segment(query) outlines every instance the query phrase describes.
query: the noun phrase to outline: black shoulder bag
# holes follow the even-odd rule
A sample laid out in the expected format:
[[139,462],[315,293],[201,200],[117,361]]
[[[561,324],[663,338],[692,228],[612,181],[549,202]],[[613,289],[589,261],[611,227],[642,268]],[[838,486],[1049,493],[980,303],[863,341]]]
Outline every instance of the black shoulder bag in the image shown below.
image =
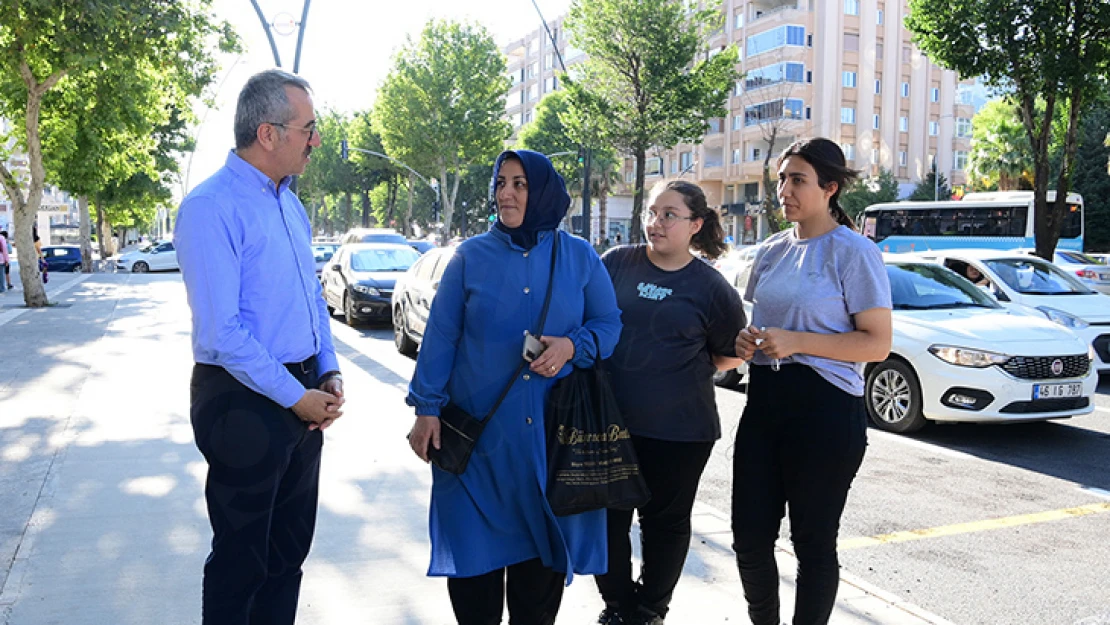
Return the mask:
[[[464,473],[477,442],[489,421],[505,399],[512,386],[528,363],[521,357],[520,363],[494,405],[483,418],[478,419],[469,414],[451,400],[441,408],[440,416],[441,432],[440,439],[441,447],[437,449],[429,443],[428,455],[432,462],[442,470],[455,474]],[[537,337],[541,336],[550,303],[554,279],[555,263],[560,236],[556,229],[554,236],[548,287],[540,317],[533,335]]]

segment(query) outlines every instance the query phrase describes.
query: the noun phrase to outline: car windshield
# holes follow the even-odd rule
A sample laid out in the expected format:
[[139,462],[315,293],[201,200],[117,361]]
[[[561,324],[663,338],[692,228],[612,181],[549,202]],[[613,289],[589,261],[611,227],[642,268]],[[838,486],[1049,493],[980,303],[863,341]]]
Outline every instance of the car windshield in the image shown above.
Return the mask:
[[921,310],[974,307],[999,308],[997,303],[981,289],[952,271],[942,266],[924,263],[890,263],[886,267],[891,286],[893,309],[898,310]]
[[360,272],[391,271],[405,271],[420,258],[419,253],[408,247],[395,249],[365,249],[353,251],[351,255],[350,264],[352,270]]
[[1057,251],[1056,253],[1059,258],[1068,263],[1092,265],[1099,264],[1099,262],[1095,259],[1079,252],[1069,251]]
[[1041,259],[1031,257],[1021,259],[1011,258],[988,260],[984,261],[988,268],[1008,286],[1021,294],[1032,295],[1083,295],[1093,293],[1089,288],[1057,267]]
[[146,244],[141,247],[140,247],[139,251],[143,253],[148,253],[152,252],[155,246],[155,244]]
[[313,247],[314,259],[317,262],[323,262],[331,259],[333,256],[337,248],[336,246],[325,245],[323,246],[318,245]]

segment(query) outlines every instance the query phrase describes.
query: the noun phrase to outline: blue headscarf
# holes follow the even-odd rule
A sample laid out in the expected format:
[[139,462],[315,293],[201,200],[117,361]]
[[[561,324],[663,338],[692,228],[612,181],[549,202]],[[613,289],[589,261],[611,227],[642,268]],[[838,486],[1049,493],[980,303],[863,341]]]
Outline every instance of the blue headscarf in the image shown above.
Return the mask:
[[539,231],[555,230],[565,217],[571,201],[563,179],[555,170],[549,159],[543,154],[528,150],[503,151],[495,161],[490,187],[490,195],[496,201],[496,183],[498,173],[502,164],[507,157],[515,156],[522,163],[528,186],[528,198],[523,222],[519,227],[509,228],[499,218],[494,227],[508,234],[513,242],[526,249],[530,249],[537,244]]

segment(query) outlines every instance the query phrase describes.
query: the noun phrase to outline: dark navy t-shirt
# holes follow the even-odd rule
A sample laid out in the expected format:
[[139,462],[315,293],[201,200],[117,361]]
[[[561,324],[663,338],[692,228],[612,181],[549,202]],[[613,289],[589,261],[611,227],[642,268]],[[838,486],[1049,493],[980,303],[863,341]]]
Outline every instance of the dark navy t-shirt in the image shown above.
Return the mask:
[[719,439],[721,432],[712,377],[716,369],[712,362],[712,354],[735,356],[735,338],[746,323],[739,295],[717,271],[705,262],[696,259],[678,271],[667,271],[659,268],[648,260],[646,245],[613,248],[601,258],[612,279],[622,317],[623,327],[619,343],[608,363],[613,389],[629,430],[639,436],[671,441],[704,442]]

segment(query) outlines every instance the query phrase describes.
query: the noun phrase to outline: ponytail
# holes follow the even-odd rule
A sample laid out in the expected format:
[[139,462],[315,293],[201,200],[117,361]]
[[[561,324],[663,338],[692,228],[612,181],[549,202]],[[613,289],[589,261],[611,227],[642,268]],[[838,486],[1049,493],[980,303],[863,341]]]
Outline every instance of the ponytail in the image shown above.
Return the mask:
[[856,226],[843,208],[839,205],[837,197],[839,194],[839,190],[830,200],[830,212],[839,225],[845,226],[854,231],[859,232]]

